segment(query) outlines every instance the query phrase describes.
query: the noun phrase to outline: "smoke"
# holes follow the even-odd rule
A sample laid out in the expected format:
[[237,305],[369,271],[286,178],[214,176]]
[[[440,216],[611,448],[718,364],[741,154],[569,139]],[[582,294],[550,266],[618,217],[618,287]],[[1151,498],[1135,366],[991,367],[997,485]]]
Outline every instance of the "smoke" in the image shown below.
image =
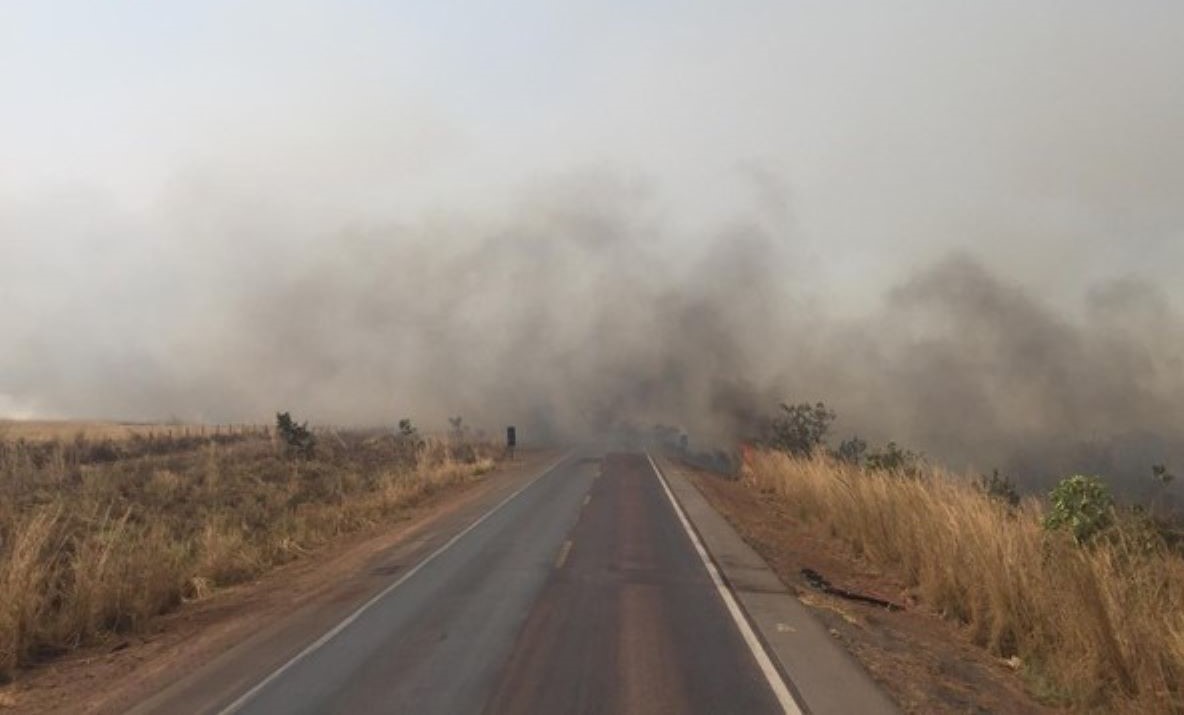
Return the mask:
[[[207,28],[260,29],[267,40],[208,48],[183,32],[174,58],[142,35],[82,37],[80,67],[14,41],[0,58],[41,72],[0,79],[14,110],[0,119],[0,280],[0,413],[136,419],[265,420],[278,409],[321,423],[390,424],[405,416],[436,430],[453,414],[493,432],[512,422],[526,439],[571,439],[623,425],[678,424],[700,445],[727,445],[785,401],[824,400],[839,413],[838,434],[897,441],[960,467],[1002,470],[1036,482],[1077,469],[1144,479],[1152,462],[1184,463],[1184,329],[1176,269],[1184,259],[1184,155],[1178,7],[1129,14],[1104,2],[904,11],[777,5],[721,16],[698,7],[681,10],[677,22],[620,18],[602,9],[559,20],[539,10],[528,46],[512,27],[433,16],[393,23],[377,9],[328,10],[310,1],[296,24],[275,30],[272,14],[218,8]],[[87,91],[47,93],[28,76],[67,86],[85,69]],[[564,44],[585,48],[586,58],[560,60]],[[171,72],[132,72],[157,60]]]
[[842,328],[821,342],[835,361],[817,366],[817,378],[835,393],[838,410],[852,417],[849,424],[869,435],[920,446],[950,463],[985,468],[992,466],[1040,483],[1070,472],[1083,471],[1130,477],[1148,477],[1151,463],[1178,461],[1184,454],[1184,323],[1158,285],[1126,276],[1094,286],[1085,295],[1082,317],[1076,320],[1042,302],[1029,291],[988,271],[969,255],[953,255],[920,270],[891,291],[876,316]]
[[80,292],[49,318],[54,331],[37,330],[5,352],[3,394],[47,414],[222,420],[262,419],[279,408],[323,422],[386,425],[408,415],[431,428],[455,413],[491,430],[513,422],[534,439],[572,439],[627,425],[680,425],[701,445],[717,445],[744,436],[781,401],[824,400],[840,413],[839,432],[904,443],[955,463],[1042,478],[1080,468],[1128,475],[1180,456],[1184,437],[1184,323],[1159,285],[1127,276],[1089,288],[1076,320],[962,252],[940,258],[903,277],[870,313],[853,318],[830,315],[784,213],[758,211],[689,239],[670,231],[647,184],[597,170],[555,177],[500,218],[471,223],[435,219],[417,224],[351,229],[319,241],[272,242],[235,257],[238,235],[190,251],[185,284],[174,274],[150,279],[158,291],[151,304],[121,303],[119,287],[80,273],[74,277],[91,290],[107,288],[103,314],[82,309],[95,296]]

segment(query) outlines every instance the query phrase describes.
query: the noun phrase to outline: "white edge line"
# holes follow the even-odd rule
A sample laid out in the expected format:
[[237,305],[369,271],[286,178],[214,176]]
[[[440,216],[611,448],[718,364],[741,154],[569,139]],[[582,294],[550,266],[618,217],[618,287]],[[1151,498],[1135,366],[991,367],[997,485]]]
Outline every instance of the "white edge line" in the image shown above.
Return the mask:
[[499,510],[508,503],[539,481],[574,454],[574,452],[568,452],[555,461],[537,476],[508,496],[418,563],[401,577],[367,601],[334,627],[268,675],[230,704],[219,711],[219,715],[230,715],[238,711],[258,695],[261,691],[295,665],[327,643],[355,621],[366,611],[412,577],[420,570]]
[[710,576],[719,594],[779,703],[787,715],[802,715],[803,711],[793,696],[741,609],[734,595],[726,584],[670,488],[665,478],[650,454],[646,451],[646,457],[658,478],[682,525]]

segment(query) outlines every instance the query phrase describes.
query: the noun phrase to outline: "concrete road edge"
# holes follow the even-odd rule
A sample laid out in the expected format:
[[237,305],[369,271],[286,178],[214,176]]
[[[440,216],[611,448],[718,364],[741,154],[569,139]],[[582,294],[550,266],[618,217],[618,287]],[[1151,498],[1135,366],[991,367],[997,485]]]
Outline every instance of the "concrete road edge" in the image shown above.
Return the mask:
[[813,715],[897,714],[900,710],[854,657],[841,646],[724,518],[711,506],[678,465],[659,456],[656,461],[671,490],[769,653],[787,679],[799,703]]

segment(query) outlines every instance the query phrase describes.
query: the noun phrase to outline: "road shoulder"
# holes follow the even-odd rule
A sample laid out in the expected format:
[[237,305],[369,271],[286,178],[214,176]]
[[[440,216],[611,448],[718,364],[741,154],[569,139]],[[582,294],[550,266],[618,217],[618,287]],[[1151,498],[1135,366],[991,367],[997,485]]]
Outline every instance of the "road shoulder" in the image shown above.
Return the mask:
[[898,709],[862,666],[836,641],[827,628],[814,617],[760,557],[713,507],[693,484],[682,466],[661,458],[658,463],[672,491],[770,654],[787,677],[797,700],[809,712],[818,715],[853,713],[897,713]]
[[498,467],[482,477],[444,489],[385,524],[343,538],[251,582],[228,588],[157,620],[150,632],[98,648],[90,648],[26,673],[16,685],[7,689],[9,704],[0,699],[0,712],[62,711],[97,713],[152,712],[200,712],[185,706],[188,702],[212,702],[211,689],[233,690],[253,683],[334,625],[500,501],[534,479],[557,460],[559,453],[543,452],[522,455],[518,461]]
[[[1014,662],[996,658],[974,642],[969,630],[918,603],[902,574],[876,566],[854,554],[849,545],[833,536],[825,523],[803,520],[797,509],[776,495],[762,492],[739,481],[686,465],[682,470],[706,500],[759,555],[815,619],[822,623],[835,640],[854,656],[904,712],[960,715],[969,712],[1000,712],[1037,715],[1061,711],[1037,701]],[[805,567],[816,571],[839,587],[903,605],[904,609],[890,611],[813,589],[801,572]]]

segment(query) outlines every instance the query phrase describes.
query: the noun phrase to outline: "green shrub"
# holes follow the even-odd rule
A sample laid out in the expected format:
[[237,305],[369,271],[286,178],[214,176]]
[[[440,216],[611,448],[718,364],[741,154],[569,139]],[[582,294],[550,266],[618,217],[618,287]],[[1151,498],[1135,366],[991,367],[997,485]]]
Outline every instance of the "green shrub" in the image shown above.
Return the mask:
[[315,452],[316,439],[307,427],[307,423],[297,423],[287,411],[276,415],[276,421],[277,433],[290,453],[294,453],[306,459],[312,458]]
[[1110,527],[1114,520],[1114,501],[1101,477],[1075,475],[1062,480],[1049,495],[1050,509],[1044,521],[1045,528],[1049,530],[1068,530],[1079,544],[1088,543]]

